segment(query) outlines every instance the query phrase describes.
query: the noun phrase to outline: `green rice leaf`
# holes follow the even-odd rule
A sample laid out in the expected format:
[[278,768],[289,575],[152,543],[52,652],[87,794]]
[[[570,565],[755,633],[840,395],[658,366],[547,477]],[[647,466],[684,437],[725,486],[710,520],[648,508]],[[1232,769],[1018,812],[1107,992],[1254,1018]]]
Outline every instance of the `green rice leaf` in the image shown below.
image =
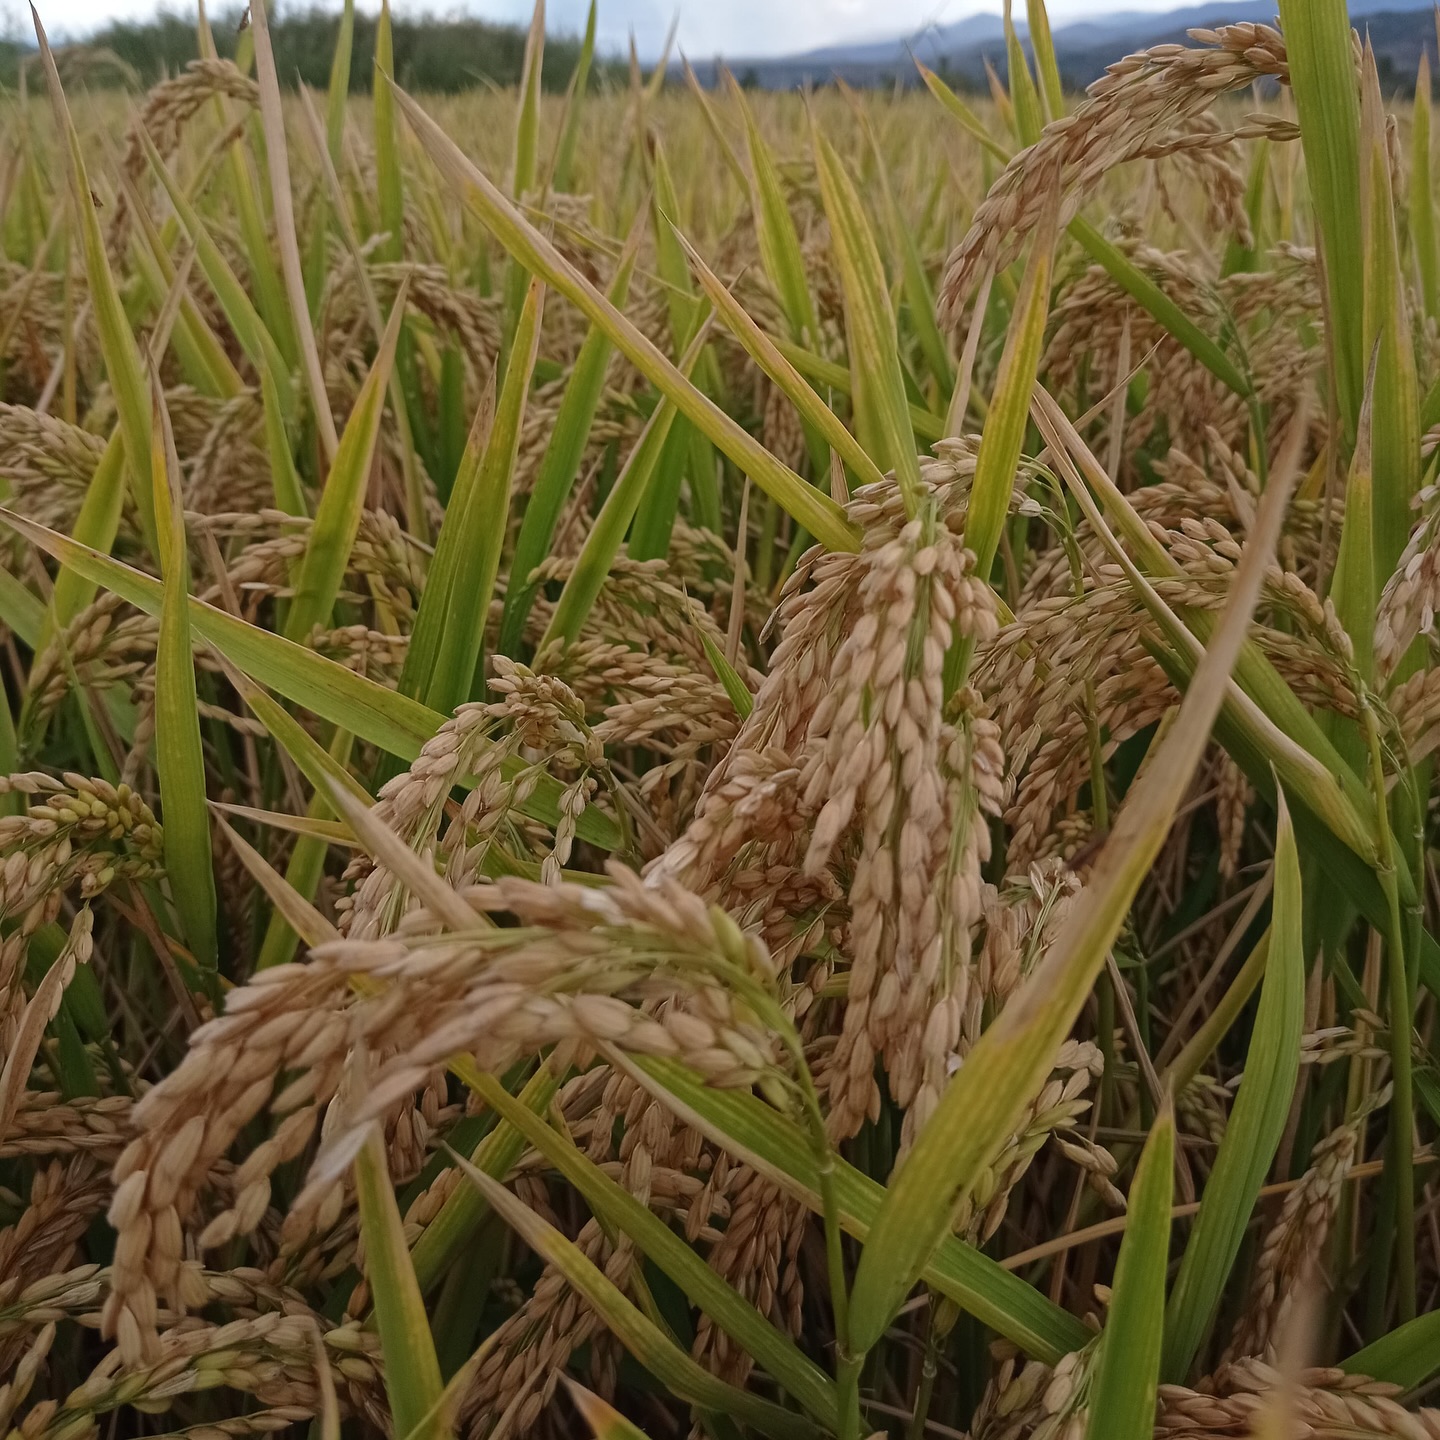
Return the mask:
[[1005,0],[1003,16],[1010,98],[1013,109],[1017,137],[1023,146],[1034,144],[1040,137],[1044,122],[1041,100],[1013,23],[1011,5],[1011,0]]
[[966,545],[976,556],[978,575],[989,576],[1009,509],[1029,415],[1049,309],[1051,267],[1056,233],[1056,213],[1052,204],[1033,237],[1031,253],[1006,339],[989,412],[981,437],[966,524]]
[[375,1306],[375,1315],[385,1362],[385,1383],[396,1433],[408,1440],[444,1440],[452,1431],[437,1416],[443,1383],[423,1299],[410,1258],[399,1210],[388,1173],[383,1138],[377,1126],[354,1159],[354,1175],[366,1269]]
[[311,406],[325,455],[333,464],[339,444],[305,292],[303,272],[298,244],[282,103],[265,0],[251,0],[250,8],[260,103],[272,197],[275,243],[279,253],[292,325],[298,340],[302,369],[310,395]]
[[812,139],[821,191],[846,300],[846,319],[853,392],[858,408],[869,412],[881,449],[876,460],[894,469],[911,519],[918,513],[920,480],[914,433],[909,421],[908,401],[899,355],[898,336],[886,278],[875,242],[858,193],[839,156],[812,119]]
[[141,353],[125,313],[108,258],[81,149],[46,35],[37,13],[32,11],[38,46],[57,127],[63,139],[66,175],[90,293],[90,299],[106,370],[113,393],[131,486],[145,541],[153,554],[160,554],[150,475],[151,455],[151,404]]
[[1046,119],[1052,122],[1065,114],[1063,90],[1047,12],[1044,0],[1027,0],[1027,21],[1029,37],[1036,64]]
[[[510,182],[510,196],[519,203],[535,188],[539,139],[541,80],[545,35],[545,0],[535,0],[522,66]],[[512,255],[508,266],[505,286],[504,329],[501,352],[503,365],[508,366],[530,278],[524,263]]]
[[[125,492],[125,452],[122,431],[117,424],[97,462],[73,528],[73,537],[76,542],[106,556],[113,546],[123,511]],[[97,584],[67,565],[56,578],[49,612],[58,626],[64,627],[91,603]],[[40,641],[42,649],[49,637],[49,617]]]
[[447,549],[445,578],[449,580],[435,664],[425,695],[429,706],[446,714],[469,697],[476,683],[486,620],[498,570],[523,419],[539,342],[544,293],[540,281],[532,281],[520,316],[500,398],[485,448],[473,473],[463,467],[453,492],[444,531],[454,527],[455,545]]
[[1274,889],[1269,956],[1245,1069],[1166,1310],[1162,1377],[1177,1384],[1186,1375],[1211,1326],[1256,1201],[1286,1125],[1298,1073],[1305,1008],[1305,973],[1300,866],[1289,815],[1282,798],[1279,804]]
[[267,377],[285,419],[293,415],[295,400],[288,367],[268,328],[182,187],[176,181],[144,128],[139,133],[149,164],[166,191],[176,216],[195,247],[196,259],[243,350],[262,377]]
[[[689,242],[680,236],[691,267],[720,318],[750,356],[795,406],[804,421],[812,425],[864,485],[884,480],[882,471],[776,344],[753,320]],[[851,375],[842,366],[834,367],[845,377],[847,391]]]
[[[1415,354],[1401,265],[1395,208],[1391,187],[1387,128],[1374,54],[1367,45],[1364,56],[1361,129],[1365,230],[1364,344],[1366,365],[1374,355],[1374,384],[1361,393],[1361,404],[1374,407],[1370,458],[1373,475],[1373,530],[1375,575],[1380,582],[1391,575],[1408,541],[1413,522],[1413,502],[1420,480],[1419,398]],[[1351,420],[1352,433],[1358,433],[1359,415]]]
[[836,504],[779,461],[680,373],[626,316],[622,315],[512,206],[411,97],[397,88],[396,97],[427,153],[468,205],[508,250],[520,257],[528,270],[563,295],[610,336],[615,345],[697,428],[817,539],[831,549],[853,550],[859,546],[858,533]]
[[1154,1431],[1156,1398],[1163,1335],[1166,1279],[1170,1242],[1175,1133],[1174,1109],[1168,1099],[1151,1128],[1129,1194],[1126,1227],[1115,1272],[1111,1298],[1090,1395],[1086,1440],[1151,1440]]
[[[556,642],[574,643],[599,594],[644,496],[648,494],[676,417],[676,407],[666,398],[656,407],[625,463],[590,530],[569,575],[537,650],[538,655]],[[701,328],[681,362],[681,372],[687,379],[704,347],[706,332]]]
[[[189,602],[191,632],[221,651],[239,668],[288,699],[403,760],[413,760],[446,718],[417,702],[319,654],[237,618],[192,596]],[[1,507],[0,521],[92,582],[104,586],[149,615],[160,614],[163,590],[154,578]],[[552,776],[542,776],[523,811],[546,824],[556,824],[562,787]],[[590,807],[578,821],[578,836],[606,850],[620,848],[620,834],[614,822]],[[502,769],[508,777],[519,773],[525,762],[511,759]]]
[[726,71],[729,91],[744,120],[751,175],[750,185],[756,228],[756,237],[764,270],[774,286],[791,330],[791,338],[802,343],[812,343],[818,331],[803,254],[773,152],[759,129],[743,91]]
[[1375,614],[1379,598],[1376,573],[1375,496],[1372,458],[1373,400],[1379,347],[1372,362],[1358,425],[1357,436],[1346,483],[1344,516],[1331,593],[1337,615],[1350,637],[1356,668],[1368,683],[1373,683]]
[[8,569],[0,568],[0,622],[10,629],[32,651],[38,647],[45,618],[45,605]]
[[[538,589],[528,579],[548,553],[561,512],[573,488],[603,391],[613,344],[602,327],[592,324],[576,358],[523,516],[512,560],[503,608],[498,653],[517,658],[523,629]],[[624,308],[642,234],[638,221],[623,251],[607,296],[618,311]]]
[[1422,48],[1417,74],[1412,121],[1409,185],[1409,211],[1411,242],[1420,284],[1420,293],[1426,315],[1433,317],[1440,313],[1440,235],[1436,224],[1432,150],[1432,85],[1428,51]]
[[215,890],[206,788],[188,610],[188,564],[179,462],[158,376],[154,376],[151,455],[154,513],[165,542],[162,553],[163,595],[156,655],[155,700],[155,761],[161,798],[165,865],[173,902],[190,949],[202,971],[215,972],[218,961]]
[[360,522],[392,364],[405,309],[407,286],[403,282],[397,293],[388,324],[372,367],[355,401],[319,501],[284,630],[288,639],[303,643],[317,625],[327,624],[343,579]]
[[518,1100],[514,1099],[492,1075],[477,1076],[478,1094],[499,1115],[505,1118],[550,1165],[582,1194],[599,1220],[629,1236],[648,1259],[674,1281],[692,1303],[703,1311],[821,1424],[832,1429],[838,1414],[833,1383],[798,1347],[727,1283],[679,1236],[648,1208]]
[[[436,1216],[423,1230],[410,1256],[422,1292],[429,1292],[459,1256],[491,1209],[483,1194],[473,1186],[461,1185],[450,1191]],[[471,1163],[496,1180],[505,1178],[526,1150],[525,1136],[505,1119],[497,1117],[498,1123],[478,1143],[470,1154]],[[538,1116],[548,1111],[560,1085],[549,1065],[541,1065],[526,1083],[514,1103]],[[468,1082],[482,1074],[471,1061],[455,1067]]]
[[377,249],[377,259],[398,260],[403,252],[404,201],[403,170],[398,150],[398,140],[393,96],[381,77],[394,72],[393,43],[389,0],[382,0],[375,36],[374,68],[377,79],[373,87],[373,108],[376,176],[380,225],[386,236]]
[[1278,537],[1293,476],[1282,473],[1271,478],[1220,620],[1171,728],[1156,739],[1157,753],[1128,793],[1088,881],[1064,919],[1043,958],[977,1042],[898,1167],[861,1257],[851,1295],[852,1343],[861,1354],[876,1344],[944,1235],[957,1200],[973,1186],[1037,1091],[1099,974],[1133,898],[1160,850],[1202,754],[1225,696],[1229,674],[1239,654]]
[[1012,152],[992,136],[976,112],[936,73],[911,56],[927,88],[952,116],[994,157],[1003,163],[1008,163]]
[[777,1440],[810,1440],[823,1432],[801,1416],[722,1381],[700,1366],[657,1325],[631,1302],[619,1288],[572,1243],[502,1185],[457,1155],[456,1163],[520,1239],[569,1283],[632,1355],[676,1397],[732,1417]]
[[575,150],[579,134],[587,86],[595,49],[597,16],[597,0],[591,0],[581,50],[567,95],[565,111],[551,175],[551,187],[558,192],[567,192],[572,188]]
[[1406,1322],[1341,1362],[1339,1368],[1351,1375],[1364,1376],[1408,1390],[1416,1389],[1430,1379],[1440,1368],[1440,1311],[1434,1311]]
[[[612,1059],[674,1113],[731,1154],[753,1166],[816,1213],[821,1211],[820,1182],[812,1143],[796,1125],[751,1094],[708,1086],[680,1062],[652,1057],[625,1057],[614,1051]],[[923,1274],[926,1283],[1033,1357],[1052,1363],[1093,1338],[1084,1325],[989,1257],[953,1237],[945,1237],[928,1261]],[[837,1157],[834,1178],[841,1225],[846,1232],[864,1242],[886,1197],[885,1187]]]
[[354,0],[344,0],[332,61],[327,95],[325,132],[330,161],[338,170],[341,158],[353,52],[354,24],[355,19]]
[[741,720],[747,719],[754,709],[754,696],[736,670],[706,631],[697,627],[697,632],[707,659]]
[[1285,39],[1292,91],[1300,127],[1310,196],[1323,246],[1328,322],[1326,329],[1332,381],[1345,430],[1353,437],[1358,421],[1365,365],[1364,280],[1360,147],[1360,108],[1351,48],[1351,29],[1345,0],[1279,0],[1279,15]]

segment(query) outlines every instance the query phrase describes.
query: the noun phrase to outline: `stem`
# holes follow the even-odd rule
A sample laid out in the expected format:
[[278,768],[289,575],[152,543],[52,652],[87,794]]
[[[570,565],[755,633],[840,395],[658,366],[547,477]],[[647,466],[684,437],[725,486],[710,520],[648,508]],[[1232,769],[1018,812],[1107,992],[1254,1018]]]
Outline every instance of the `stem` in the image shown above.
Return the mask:
[[911,1416],[906,1432],[906,1440],[924,1440],[925,1430],[939,1368],[939,1356],[943,1343],[948,1337],[958,1315],[952,1303],[935,1295],[932,1299],[920,1382]]
[[819,1099],[798,1032],[779,1006],[750,976],[734,973],[729,980],[735,991],[778,1036],[794,1063],[798,1088],[816,1163],[836,1347],[836,1375],[839,1411],[839,1440],[860,1440],[859,1379],[865,1355],[851,1352],[848,1286],[846,1277],[839,1206],[835,1183],[835,1154],[827,1133]]
[[858,1397],[859,1376],[864,1356],[851,1354],[848,1285],[845,1270],[839,1209],[835,1186],[834,1152],[827,1135],[817,1093],[797,1037],[793,1049],[797,1058],[797,1070],[817,1165],[825,1240],[827,1267],[837,1351],[836,1372],[840,1419],[840,1440],[858,1440],[860,1420]]
[[1381,867],[1378,873],[1386,898],[1388,914],[1386,945],[1393,1093],[1390,1110],[1390,1146],[1386,1164],[1393,1176],[1395,1240],[1396,1294],[1401,1323],[1416,1315],[1416,1287],[1414,1246],[1413,1107],[1411,1064],[1412,1007],[1395,864],[1394,841],[1390,824],[1379,732],[1372,706],[1365,704],[1365,721],[1375,799]]

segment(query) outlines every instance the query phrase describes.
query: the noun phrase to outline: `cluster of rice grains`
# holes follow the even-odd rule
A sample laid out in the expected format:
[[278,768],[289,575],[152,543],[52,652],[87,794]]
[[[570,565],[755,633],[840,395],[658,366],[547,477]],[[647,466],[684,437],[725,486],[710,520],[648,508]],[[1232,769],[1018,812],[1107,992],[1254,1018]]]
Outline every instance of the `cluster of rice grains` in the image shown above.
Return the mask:
[[[264,15],[240,35],[240,64],[217,57],[202,12],[199,61],[137,101],[103,91],[76,105],[77,149],[37,58],[0,144],[0,630],[5,688],[0,777],[0,1434],[40,1440],[161,1432],[210,1440],[280,1432],[503,1437],[575,1434],[561,1376],[580,1379],[655,1435],[1134,1436],[1092,1409],[1127,1202],[1147,1131],[1174,1115],[1178,1213],[1227,1181],[1225,1138],[1248,1119],[1237,1093],[1280,869],[1267,742],[1304,778],[1297,728],[1316,710],[1343,760],[1395,791],[1393,846],[1418,848],[1422,877],[1394,908],[1414,938],[1436,899],[1412,785],[1440,740],[1440,690],[1427,651],[1440,596],[1440,504],[1418,484],[1408,547],[1374,585],[1362,644],[1333,601],[1354,435],[1326,391],[1326,278],[1301,194],[1289,56],[1277,29],[1235,24],[1126,59],[1069,104],[1025,78],[978,113],[927,75],[959,126],[924,92],[809,98],[814,122],[881,224],[847,210],[798,98],[693,92],[609,70],[540,103],[538,29],[520,101],[480,91],[433,106],[464,151],[511,195],[438,179],[377,64],[373,104],[290,96],[277,109]],[[1341,937],[1308,971],[1299,1087],[1285,1092],[1200,1343],[1153,1395],[1155,1436],[1440,1436],[1413,1392],[1437,1367],[1401,1329],[1362,1368],[1327,1369],[1435,1299],[1440,1251],[1430,1160],[1432,1002],[1396,1037],[1386,928],[1319,902],[1306,921]],[[950,1251],[868,1357],[852,1413],[829,1377],[847,1357],[842,1284],[891,1182],[998,1014],[1038,1002],[1030,978],[1062,944],[1178,699],[1173,626],[1213,633],[1284,451],[1300,478],[1262,583],[1245,664],[1285,692],[1284,725],[1237,704],[1201,761],[1084,1004],[947,1212]],[[1030,363],[1078,433],[1064,465],[1035,433],[1002,475],[988,574],[975,556],[1015,356],[1026,252],[1058,229],[1046,322]],[[673,219],[772,343],[716,318],[690,374],[713,403],[672,414],[677,362],[705,323]],[[1391,1107],[1417,1093],[1410,1297],[1389,1287]],[[921,456],[899,467],[868,343],[886,314]],[[1438,368],[1433,259],[1403,260],[1422,394]],[[1399,194],[1429,149],[1400,150],[1429,109],[1383,131],[1384,181]],[[136,464],[134,383],[148,348],[157,445]],[[850,452],[793,398],[802,373],[859,439]],[[1065,479],[1099,493],[1123,543],[1065,492]],[[193,687],[176,711],[176,638],[193,646]],[[906,304],[865,289],[868,244]],[[429,1319],[402,1344],[391,1322],[407,1294]],[[502,240],[553,283],[542,310]],[[452,1388],[415,1419],[427,1363]],[[191,928],[207,888],[219,942]],[[1436,244],[1418,208],[1406,242]]]

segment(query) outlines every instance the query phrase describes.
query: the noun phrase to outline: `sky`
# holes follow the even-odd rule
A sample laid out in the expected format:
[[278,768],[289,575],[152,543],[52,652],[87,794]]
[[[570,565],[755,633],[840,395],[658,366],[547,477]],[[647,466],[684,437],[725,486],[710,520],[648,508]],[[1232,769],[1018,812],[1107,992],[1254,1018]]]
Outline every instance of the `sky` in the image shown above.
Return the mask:
[[[708,58],[720,53],[731,58],[786,54],[836,43],[909,34],[929,23],[949,23],[983,10],[999,11],[1000,5],[982,0],[598,0],[601,47],[622,51],[632,30],[643,58],[657,55],[672,19],[679,13],[678,45],[690,56]],[[54,35],[80,36],[112,19],[153,15],[158,0],[36,0],[43,20]],[[391,0],[395,13],[464,13],[507,22],[527,23],[534,0]],[[1183,0],[1122,0],[1119,6],[1090,0],[1050,0],[1049,8],[1053,24],[1119,8],[1161,10],[1173,8]],[[550,32],[581,31],[589,0],[547,0],[547,21]],[[20,0],[0,0],[0,17],[8,19],[8,11],[26,9]],[[181,0],[168,0],[164,8],[183,10]],[[307,7],[311,0],[288,0],[293,8]],[[319,0],[326,9],[337,0]],[[376,7],[360,0],[361,10]]]

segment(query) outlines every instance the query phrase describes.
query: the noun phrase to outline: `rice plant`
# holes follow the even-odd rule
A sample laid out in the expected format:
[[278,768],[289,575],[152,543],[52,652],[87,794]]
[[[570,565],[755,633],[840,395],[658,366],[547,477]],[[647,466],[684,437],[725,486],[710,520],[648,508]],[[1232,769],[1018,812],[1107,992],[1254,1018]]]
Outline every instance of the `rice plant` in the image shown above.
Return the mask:
[[909,92],[705,92],[686,68],[600,65],[590,31],[567,91],[542,93],[546,16],[537,5],[517,91],[413,96],[396,80],[389,10],[381,5],[368,97],[350,96],[355,17],[347,0],[327,93],[289,87],[257,0],[223,59],[201,9],[195,63],[139,96],[86,89],[87,53],[39,46],[0,105],[0,634],[0,1433],[31,1440],[117,1435],[597,1436],[1089,1440],[1440,1436],[1440,1203],[1439,912],[1431,816],[1440,594],[1440,280],[1428,64],[1413,102],[1390,99],[1340,0],[1281,0],[1280,28],[1234,23],[1121,60],[1083,96],[1061,85],[1041,0],[983,102],[921,67]]

